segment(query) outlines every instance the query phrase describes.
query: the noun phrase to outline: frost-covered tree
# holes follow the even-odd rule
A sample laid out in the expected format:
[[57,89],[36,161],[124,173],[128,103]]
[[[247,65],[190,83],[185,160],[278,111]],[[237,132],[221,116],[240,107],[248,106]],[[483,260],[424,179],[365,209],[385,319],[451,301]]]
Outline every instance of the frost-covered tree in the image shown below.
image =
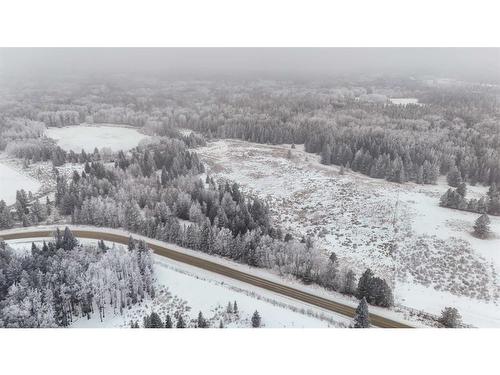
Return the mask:
[[462,178],[460,172],[456,166],[455,166],[448,172],[447,177],[448,186],[457,187],[462,183]]
[[179,315],[178,320],[177,318],[176,328],[186,328],[186,324],[183,317],[181,316],[183,315]]
[[487,238],[490,233],[490,220],[487,214],[484,214],[479,217],[476,220],[473,227],[475,235],[480,238]]
[[170,315],[168,313],[165,320],[165,328],[172,328],[173,326],[172,320]]
[[456,308],[450,307],[445,307],[442,311],[441,316],[439,319],[439,321],[444,327],[449,328],[456,328],[460,326],[461,324],[461,316]]
[[69,251],[64,251],[64,245],[72,242],[71,236],[58,230],[53,241],[45,242],[41,248],[33,244],[31,253],[22,255],[11,252],[6,246],[0,243],[0,326],[11,327],[44,327],[69,326],[76,316],[90,318],[91,314],[98,313],[101,320],[105,317],[106,307],[118,314],[147,296],[153,296],[153,262],[150,249],[128,251],[120,247],[106,252],[94,246],[77,244]]
[[363,297],[357,307],[356,310],[352,326],[355,328],[369,328],[370,326],[369,313],[368,308],[368,304],[366,298]]
[[67,251],[72,250],[78,245],[78,241],[73,234],[69,227],[66,227],[63,235],[61,247],[65,250]]
[[261,325],[261,317],[258,312],[257,309],[253,314],[251,320],[252,324],[252,328],[259,328]]
[[208,328],[208,323],[204,317],[203,316],[202,312],[200,311],[198,315],[197,322],[197,327],[200,328]]
[[392,291],[390,287],[385,280],[374,276],[373,272],[368,268],[363,274],[359,280],[356,295],[358,299],[366,298],[367,302],[376,305],[384,307],[388,307],[392,306],[394,302],[393,297]]
[[344,273],[342,289],[342,292],[347,294],[354,295],[356,292],[356,276],[353,270],[349,269]]
[[11,215],[10,210],[7,206],[4,200],[0,200],[0,229],[7,229],[12,228],[13,224],[13,220]]
[[157,312],[153,312],[149,315],[144,316],[144,328],[164,328],[164,325],[160,317]]

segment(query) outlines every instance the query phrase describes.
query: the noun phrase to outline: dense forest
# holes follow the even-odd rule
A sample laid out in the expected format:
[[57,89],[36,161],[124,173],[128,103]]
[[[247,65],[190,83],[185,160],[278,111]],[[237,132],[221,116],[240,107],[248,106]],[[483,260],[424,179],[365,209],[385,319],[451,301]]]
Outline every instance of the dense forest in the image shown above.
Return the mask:
[[[223,82],[205,81],[126,82],[110,78],[106,84],[93,85],[79,81],[57,93],[62,96],[58,102],[54,102],[49,92],[40,88],[30,88],[8,102],[0,104],[0,112],[5,115],[0,121],[0,131],[6,132],[7,140],[16,140],[16,134],[28,133],[26,122],[34,123],[38,132],[42,123],[48,126],[62,126],[82,123],[113,123],[141,127],[144,132],[177,138],[175,128],[190,128],[208,137],[237,138],[260,143],[288,143],[305,144],[306,151],[319,154],[323,163],[341,165],[375,178],[383,178],[397,182],[412,181],[429,184],[435,183],[438,176],[456,168],[464,181],[473,184],[500,184],[500,156],[498,88],[471,84],[428,88],[424,83],[409,80],[377,81],[355,81],[347,86],[343,80],[326,83],[277,82],[269,81],[227,81]],[[387,96],[410,95],[419,99],[420,104],[393,105]],[[7,147],[5,140],[0,142],[0,149]]]
[[110,249],[101,241],[98,246],[80,244],[67,227],[64,231],[56,230],[53,241],[45,242],[41,246],[33,243],[30,254],[22,254],[12,251],[4,242],[0,242],[0,327],[15,328],[44,328],[69,326],[75,318],[89,318],[97,313],[102,321],[107,310],[112,309],[113,313],[122,314],[124,310],[148,297],[154,297],[155,293],[153,264],[151,252],[143,241],[131,241],[128,250],[117,248]]

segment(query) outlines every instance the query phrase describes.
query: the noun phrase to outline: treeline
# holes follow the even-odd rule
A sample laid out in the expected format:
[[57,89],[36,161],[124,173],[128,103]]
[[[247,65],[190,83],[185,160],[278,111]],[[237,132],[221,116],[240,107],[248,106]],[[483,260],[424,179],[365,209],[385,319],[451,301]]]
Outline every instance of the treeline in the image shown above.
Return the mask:
[[10,143],[22,140],[25,141],[42,137],[46,129],[44,123],[21,118],[7,118],[0,115],[0,151],[3,151]]
[[27,104],[25,96],[12,95],[14,104],[0,108],[10,117],[23,116],[32,120],[42,119],[52,126],[75,122],[78,113],[79,121],[125,124],[145,128],[155,134],[178,138],[175,128],[189,128],[209,137],[236,138],[254,142],[275,144],[286,143],[306,144],[306,151],[321,154],[323,163],[341,165],[370,176],[400,182],[435,183],[437,177],[456,167],[467,183],[500,184],[500,148],[498,104],[498,90],[484,86],[428,87],[417,82],[405,83],[405,94],[417,96],[424,105],[395,105],[385,102],[379,103],[362,100],[368,94],[372,96],[392,94],[388,87],[400,87],[401,82],[381,81],[365,82],[345,87],[340,83],[250,81],[246,82],[228,81],[223,83],[211,81],[148,82],[139,80],[132,82],[115,80],[98,85],[79,82],[73,87],[61,87],[59,103],[49,101],[42,95],[31,95]]
[[81,123],[81,117],[79,111],[69,110],[59,110],[57,111],[45,111],[39,112],[37,116],[37,120],[43,122],[46,126],[55,127],[60,127],[72,125],[77,125]]
[[[142,328],[215,328],[214,322],[209,319],[206,319],[201,311],[199,313],[197,319],[191,319],[189,320],[176,310],[174,317],[177,320],[175,324],[170,314],[166,314],[164,321],[157,312],[154,311],[143,317],[143,321]],[[223,316],[225,319],[220,319],[218,326],[218,328],[224,328],[224,320],[233,320],[230,318],[238,317],[238,308],[235,300],[234,306],[229,302],[228,306]],[[260,328],[262,319],[257,310],[252,314],[251,323],[252,328]],[[140,328],[139,321],[130,321],[130,328]]]
[[[323,163],[348,166],[364,174],[397,182],[412,181],[420,183],[434,183],[440,174],[445,174],[456,165],[465,180],[472,184],[481,183],[485,184],[500,183],[500,146],[498,110],[494,105],[485,106],[482,100],[474,100],[458,89],[452,94],[448,91],[442,92],[442,96],[451,95],[445,100],[440,100],[439,105],[431,103],[423,107],[414,105],[401,106],[388,104],[371,104],[348,99],[342,102],[320,99],[319,93],[306,96],[281,90],[279,95],[266,95],[261,87],[255,90],[232,87],[240,94],[243,90],[245,95],[229,99],[222,97],[216,107],[191,108],[183,113],[183,117],[173,119],[183,126],[191,128],[206,135],[223,138],[229,137],[262,143],[304,143],[307,151],[320,154]],[[494,103],[495,93],[486,93],[480,96],[488,99],[487,103]],[[468,100],[460,100],[463,94]],[[266,90],[272,94],[273,87]]]
[[86,152],[82,149],[81,153],[76,153],[72,150],[66,151],[56,144],[56,142],[49,138],[43,137],[41,138],[10,142],[6,148],[6,152],[10,155],[14,157],[26,160],[26,162],[33,163],[50,161],[54,167],[61,166],[67,163],[77,163],[81,164],[96,161],[106,161],[110,160],[115,156],[112,152],[104,148],[99,151],[96,147],[93,152]]
[[[327,111],[284,121],[272,118],[268,113],[261,119],[257,116],[242,118],[240,114],[237,121],[225,120],[212,121],[208,120],[187,122],[197,131],[222,138],[231,137],[262,143],[304,143],[306,151],[320,154],[322,163],[341,165],[375,178],[383,178],[397,182],[414,181],[418,183],[435,183],[439,174],[446,174],[454,165],[460,170],[465,180],[473,184],[480,183],[489,184],[500,181],[498,122],[491,120],[485,120],[468,129],[466,122],[457,119],[450,121],[436,115],[417,120],[409,119],[395,119],[371,113],[363,109],[353,110],[345,109],[334,111]],[[493,133],[492,137],[485,136]]]
[[19,328],[66,327],[76,318],[89,318],[98,312],[101,322],[107,312],[120,313],[149,296],[155,297],[153,263],[151,253],[144,242],[131,241],[128,250],[123,248],[108,249],[103,242],[96,246],[80,245],[67,227],[64,232],[57,230],[54,239],[40,246],[33,244],[30,254],[16,254],[4,243],[0,241],[0,327]]
[[439,202],[440,206],[483,214],[487,213],[491,215],[500,215],[500,193],[495,183],[491,185],[485,197],[481,197],[480,199],[470,198],[472,199],[466,199],[466,193],[467,191],[465,183],[461,182],[456,189],[449,188],[441,197]]
[[15,210],[11,210],[11,208],[7,206],[4,200],[0,200],[0,229],[8,229],[13,227],[16,221],[20,222],[24,227],[37,224],[44,221],[51,214],[52,206],[49,199],[47,197],[45,205],[38,200],[34,198],[31,192],[25,193],[27,192],[22,189],[16,192],[16,201],[14,205]]

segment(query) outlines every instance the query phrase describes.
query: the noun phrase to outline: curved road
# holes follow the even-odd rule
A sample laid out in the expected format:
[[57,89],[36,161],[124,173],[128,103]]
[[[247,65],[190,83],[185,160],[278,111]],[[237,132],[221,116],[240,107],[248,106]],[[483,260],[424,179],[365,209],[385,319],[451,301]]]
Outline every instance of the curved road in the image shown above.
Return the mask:
[[[229,277],[276,293],[347,316],[353,318],[356,309],[350,306],[308,293],[286,285],[275,282],[223,265],[195,256],[184,253],[150,242],[146,239],[145,241],[156,254],[193,266]],[[130,236],[85,229],[71,229],[73,233],[76,237],[108,241],[127,245]],[[28,227],[26,232],[14,232],[10,233],[6,232],[0,234],[0,239],[6,240],[35,238],[52,237],[55,229],[47,229],[33,230]],[[384,317],[376,314],[370,313],[370,321],[375,326],[383,328],[412,328],[411,326]]]

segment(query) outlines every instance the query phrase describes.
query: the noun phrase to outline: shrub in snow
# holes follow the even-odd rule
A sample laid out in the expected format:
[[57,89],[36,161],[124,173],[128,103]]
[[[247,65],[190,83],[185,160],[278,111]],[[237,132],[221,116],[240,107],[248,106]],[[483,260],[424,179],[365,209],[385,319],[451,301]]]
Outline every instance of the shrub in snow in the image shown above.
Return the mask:
[[251,320],[252,322],[252,327],[255,328],[259,328],[261,325],[261,318],[257,310],[256,310],[253,315]]
[[456,328],[460,326],[461,324],[461,316],[456,308],[449,307],[445,307],[445,308],[442,312],[439,321],[444,327],[449,328]]
[[487,238],[490,232],[490,220],[488,216],[489,215],[483,214],[477,219],[476,220],[474,226],[473,225],[475,235],[480,238]]

